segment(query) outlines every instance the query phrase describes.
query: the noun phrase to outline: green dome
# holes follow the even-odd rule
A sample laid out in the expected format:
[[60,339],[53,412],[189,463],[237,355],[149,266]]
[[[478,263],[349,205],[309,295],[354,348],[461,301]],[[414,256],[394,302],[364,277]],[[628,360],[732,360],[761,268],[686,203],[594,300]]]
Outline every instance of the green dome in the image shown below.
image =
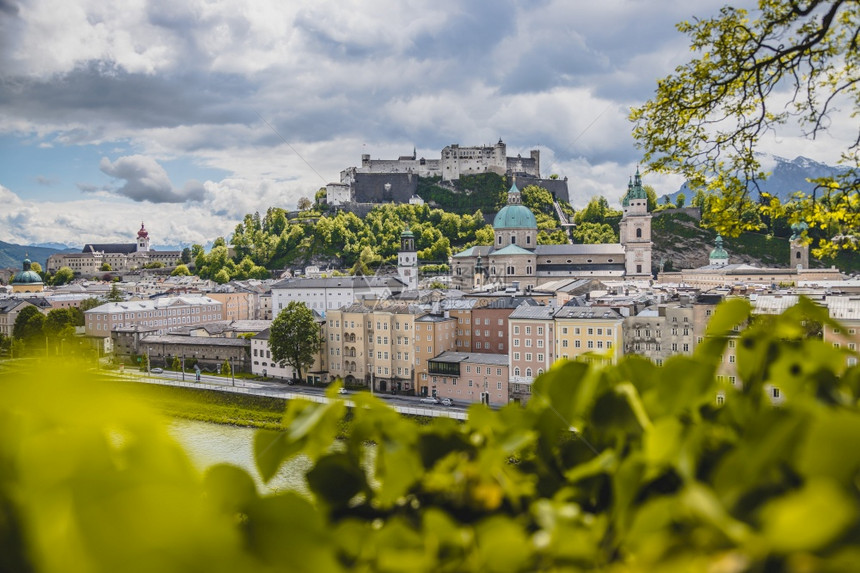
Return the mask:
[[643,199],[647,200],[647,194],[642,185],[638,166],[634,179],[628,183],[628,190],[622,200],[623,206],[628,206],[631,199]]
[[808,224],[802,221],[801,222],[795,223],[790,226],[792,233],[790,240],[792,241],[797,240],[801,237],[803,232],[808,229]]
[[20,271],[12,280],[12,284],[31,284],[42,283],[42,279],[37,272],[30,270]]
[[408,225],[407,225],[403,231],[401,233],[401,238],[414,238],[414,234],[413,233],[410,229]]
[[520,192],[514,183],[508,193],[508,204],[499,211],[494,219],[493,226],[495,230],[523,228],[534,229],[538,228],[535,216],[528,208],[521,204]]
[[728,259],[728,255],[727,251],[723,247],[723,242],[722,237],[718,234],[715,240],[715,248],[711,252],[709,258],[712,259]]
[[22,263],[22,271],[15,275],[12,281],[12,284],[41,284],[42,280],[38,273],[31,270],[31,260],[26,256]]

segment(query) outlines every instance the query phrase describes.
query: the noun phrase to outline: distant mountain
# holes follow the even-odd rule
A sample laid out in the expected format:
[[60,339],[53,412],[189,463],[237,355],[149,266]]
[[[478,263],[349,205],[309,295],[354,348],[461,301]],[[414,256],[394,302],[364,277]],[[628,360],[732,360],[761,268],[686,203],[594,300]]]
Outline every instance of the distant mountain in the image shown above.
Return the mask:
[[[849,168],[832,166],[800,156],[792,160],[776,156],[762,154],[760,158],[762,164],[771,174],[767,179],[759,183],[761,191],[768,193],[783,200],[789,198],[793,193],[800,191],[811,193],[814,189],[815,185],[806,180],[824,177],[832,177],[845,172]],[[693,193],[686,182],[677,192],[668,195],[673,203],[679,193],[684,192],[688,205]],[[661,196],[660,200],[661,204],[663,200]]]
[[44,269],[46,265],[47,258],[51,255],[60,252],[67,252],[71,253],[80,252],[80,249],[68,248],[63,245],[63,249],[38,246],[25,246],[7,243],[0,241],[0,268],[12,267],[19,270],[25,257],[29,257],[31,261],[39,263]]

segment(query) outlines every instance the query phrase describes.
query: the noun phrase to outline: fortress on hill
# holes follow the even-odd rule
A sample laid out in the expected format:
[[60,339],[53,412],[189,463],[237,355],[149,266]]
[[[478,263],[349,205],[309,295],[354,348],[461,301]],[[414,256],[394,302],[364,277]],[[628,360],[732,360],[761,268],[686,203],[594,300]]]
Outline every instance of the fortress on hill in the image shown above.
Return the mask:
[[540,179],[540,150],[531,150],[528,157],[508,157],[506,144],[500,139],[495,145],[467,147],[453,144],[443,148],[439,159],[418,158],[414,148],[411,156],[402,156],[396,159],[371,159],[370,154],[362,154],[360,167],[350,167],[340,172],[340,183],[329,183],[326,187],[328,204],[341,205],[346,203],[415,202],[418,178],[440,177],[443,182],[457,180],[462,176],[492,173],[504,176],[515,176],[522,187],[533,184],[543,187],[561,199],[568,200],[567,179]]

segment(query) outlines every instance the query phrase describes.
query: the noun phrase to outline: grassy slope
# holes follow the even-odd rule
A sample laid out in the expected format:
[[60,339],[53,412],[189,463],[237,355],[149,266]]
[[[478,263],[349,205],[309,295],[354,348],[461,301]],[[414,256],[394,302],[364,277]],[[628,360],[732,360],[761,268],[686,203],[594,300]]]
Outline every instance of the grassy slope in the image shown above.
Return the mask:
[[156,409],[169,416],[222,424],[272,429],[279,429],[283,427],[281,423],[286,407],[286,401],[281,399],[192,388],[184,388],[143,384],[129,384],[129,391],[138,396]]

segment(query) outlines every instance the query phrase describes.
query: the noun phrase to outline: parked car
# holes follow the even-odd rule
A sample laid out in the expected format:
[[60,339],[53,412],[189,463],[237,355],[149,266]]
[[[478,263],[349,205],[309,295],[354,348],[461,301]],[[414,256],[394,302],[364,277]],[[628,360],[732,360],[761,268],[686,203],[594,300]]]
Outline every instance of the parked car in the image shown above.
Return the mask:
[[454,405],[454,401],[450,398],[446,397],[441,399],[441,404],[445,406],[452,406]]
[[437,404],[439,403],[439,399],[434,397],[422,397],[424,398],[420,398],[419,402],[424,403],[433,404]]
[[155,374],[159,374],[163,373],[163,369],[161,368],[156,367],[151,369],[150,372]]
[[339,394],[346,394],[348,393],[345,387],[340,387],[338,391]]

